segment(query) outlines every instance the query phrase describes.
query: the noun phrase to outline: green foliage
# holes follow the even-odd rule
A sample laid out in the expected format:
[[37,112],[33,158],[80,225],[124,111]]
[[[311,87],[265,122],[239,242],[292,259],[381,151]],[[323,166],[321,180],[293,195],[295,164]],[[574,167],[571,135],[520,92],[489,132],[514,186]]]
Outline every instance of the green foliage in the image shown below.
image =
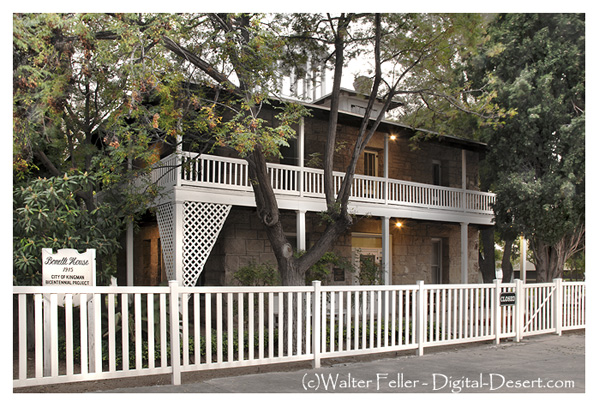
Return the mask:
[[490,91],[492,102],[501,108],[517,112],[495,126],[483,129],[482,136],[490,148],[481,170],[482,185],[496,193],[496,226],[507,241],[522,233],[530,240],[540,281],[558,277],[568,256],[585,247],[575,237],[584,232],[585,222],[585,16],[580,14],[499,14],[489,25],[487,42],[478,55],[472,59],[468,72],[471,78]]
[[[350,269],[352,268],[350,263],[333,252],[326,252],[318,261],[307,270],[305,277],[306,285],[310,285],[314,281],[318,280],[325,284],[330,280],[331,272],[332,268],[336,267],[346,269]],[[296,257],[300,257],[303,254],[300,252],[296,253]]]
[[377,263],[372,257],[361,257],[360,260],[360,268],[358,274],[358,280],[360,285],[379,285],[383,283],[383,272],[381,264]]
[[242,286],[274,286],[280,284],[280,277],[276,268],[269,264],[257,264],[253,261],[246,266],[239,268],[233,275],[234,280]]
[[119,246],[118,238],[122,227],[122,219],[116,216],[113,206],[99,203],[93,211],[87,211],[75,194],[86,189],[97,180],[94,176],[84,173],[61,177],[40,178],[29,181],[26,185],[16,185],[13,190],[13,281],[15,285],[41,285],[41,248],[59,249],[64,248],[74,248],[82,251],[89,248],[95,248],[98,258],[103,260],[97,269],[99,285],[108,283],[115,270],[116,264],[114,255]]
[[584,222],[585,178],[585,113],[585,53],[584,16],[575,14],[508,14],[498,16],[489,29],[489,40],[485,50],[472,64],[480,70],[475,75],[486,75],[483,80],[493,90],[495,103],[502,107],[517,110],[518,114],[496,127],[485,132],[485,139],[488,143],[487,169],[483,174],[497,196],[496,214],[498,226],[539,239],[552,246]]

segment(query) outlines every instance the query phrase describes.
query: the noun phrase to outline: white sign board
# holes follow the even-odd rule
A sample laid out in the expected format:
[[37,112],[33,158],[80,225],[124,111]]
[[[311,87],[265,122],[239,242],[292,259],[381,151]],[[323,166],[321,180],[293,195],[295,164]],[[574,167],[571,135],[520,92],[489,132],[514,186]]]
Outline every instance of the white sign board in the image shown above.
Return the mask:
[[61,249],[54,253],[52,249],[42,249],[42,286],[69,286],[73,287],[82,286],[96,286],[96,278],[95,249],[88,249],[85,253],[80,253],[75,249]]

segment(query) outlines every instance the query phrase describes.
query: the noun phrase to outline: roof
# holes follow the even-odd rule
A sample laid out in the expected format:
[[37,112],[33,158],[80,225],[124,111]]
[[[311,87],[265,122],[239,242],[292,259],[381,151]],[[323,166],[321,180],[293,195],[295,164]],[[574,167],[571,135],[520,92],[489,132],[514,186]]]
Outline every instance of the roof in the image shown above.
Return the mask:
[[[370,95],[359,92],[349,89],[341,87],[340,90],[346,93],[350,96],[357,96],[366,99],[370,98]],[[312,104],[319,105],[323,104],[326,100],[331,98],[332,93],[323,96],[313,101]],[[402,103],[398,101],[392,101],[388,109],[391,110],[396,108],[402,105]],[[384,100],[378,96],[377,99],[379,102],[384,104]]]
[[[435,137],[438,142],[455,147],[475,151],[485,151],[487,147],[486,143],[474,140],[463,138],[456,136],[437,132],[421,128],[417,128],[401,124],[394,121],[384,119],[380,121],[379,130],[392,133],[393,131],[406,130],[413,132],[421,132]],[[339,117],[345,121],[352,122],[354,120],[357,126],[362,121],[363,116],[359,114],[343,111],[339,111]],[[291,101],[303,104],[306,108],[319,110],[323,112],[330,112],[330,107],[296,100]]]

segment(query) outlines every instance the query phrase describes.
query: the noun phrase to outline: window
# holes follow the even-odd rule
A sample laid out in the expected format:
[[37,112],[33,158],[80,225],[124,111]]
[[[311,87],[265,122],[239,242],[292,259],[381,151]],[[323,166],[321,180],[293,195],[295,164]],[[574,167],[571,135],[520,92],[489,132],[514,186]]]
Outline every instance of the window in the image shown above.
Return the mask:
[[[352,235],[352,259],[355,271],[356,271],[354,283],[361,284],[378,284],[384,282],[383,269],[382,235],[376,234],[354,232]],[[389,258],[390,264],[388,265],[389,275],[392,276],[392,250],[393,246],[392,239],[392,235],[389,235],[389,250],[390,248]]]
[[442,239],[432,239],[432,252],[431,263],[432,283],[434,284],[440,284],[443,282],[442,277]]
[[371,176],[378,176],[378,153],[374,151],[364,151],[364,175]]
[[442,181],[441,176],[441,162],[436,160],[434,160],[432,164],[432,184],[440,186]]

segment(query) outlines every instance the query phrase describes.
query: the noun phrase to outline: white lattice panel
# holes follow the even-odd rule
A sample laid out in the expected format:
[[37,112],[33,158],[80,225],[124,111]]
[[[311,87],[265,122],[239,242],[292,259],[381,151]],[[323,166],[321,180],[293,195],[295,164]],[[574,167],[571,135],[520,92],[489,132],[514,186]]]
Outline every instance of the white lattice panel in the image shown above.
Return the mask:
[[175,267],[175,217],[174,204],[169,203],[158,206],[156,214],[161,242],[163,256],[165,264],[168,280],[176,280]]
[[183,286],[195,286],[196,282],[202,271],[208,257],[216,241],[231,208],[231,205],[218,204],[186,201],[184,207],[183,227],[184,225],[183,244]]

